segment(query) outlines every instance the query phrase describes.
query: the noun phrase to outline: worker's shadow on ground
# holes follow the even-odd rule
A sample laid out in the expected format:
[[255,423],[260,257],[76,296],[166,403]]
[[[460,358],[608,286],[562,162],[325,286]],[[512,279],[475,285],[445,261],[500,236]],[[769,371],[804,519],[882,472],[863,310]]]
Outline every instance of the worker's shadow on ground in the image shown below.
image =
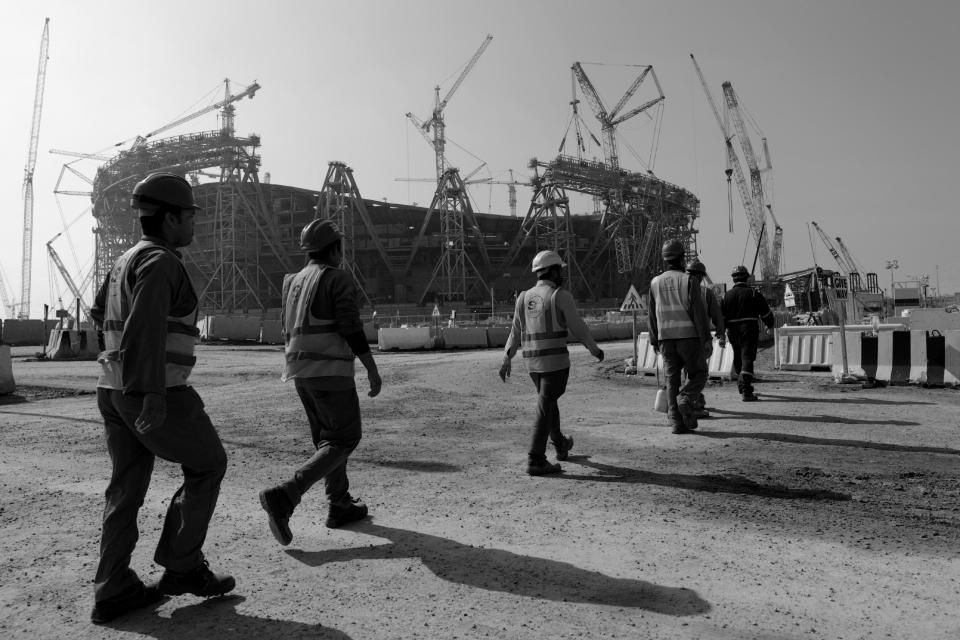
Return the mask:
[[[792,434],[765,432],[706,431],[700,429],[693,433],[707,438],[722,439],[728,439],[745,438],[793,444],[806,444],[836,447],[847,447],[906,453],[927,453],[953,455],[960,455],[960,450],[942,447],[912,446],[860,440],[855,440],[814,437]],[[872,424],[874,423],[865,421],[853,424]],[[772,416],[756,416],[762,418],[774,419]],[[893,422],[898,425],[903,423]],[[711,409],[714,413],[718,411]],[[916,423],[906,423],[912,425]]]
[[628,607],[677,616],[697,615],[710,611],[710,605],[690,589],[663,586],[640,580],[612,577],[567,563],[490,548],[476,547],[445,538],[415,531],[381,526],[367,520],[351,526],[353,530],[388,540],[390,544],[366,545],[349,549],[335,549],[319,551],[292,549],[285,551],[292,557],[309,566],[320,566],[331,562],[407,558],[419,558],[428,569],[441,579],[475,588],[508,593],[526,597],[563,602],[596,604],[617,607]]
[[[237,611],[237,606],[247,599],[237,594],[210,599],[174,610],[169,619],[147,610],[130,614],[106,625],[110,628],[139,634],[160,640],[183,640],[189,638],[201,638],[205,640],[263,640],[275,638],[286,640],[306,639],[317,640],[350,640],[350,636],[336,629],[322,625],[267,618],[243,614]],[[303,617],[312,617],[325,614],[323,607],[310,607],[301,611]]]
[[780,485],[772,485],[762,484],[740,475],[728,474],[721,475],[713,474],[692,475],[686,474],[662,473],[605,464],[591,461],[589,456],[571,456],[568,461],[597,470],[600,474],[585,475],[565,472],[554,477],[559,479],[646,484],[715,493],[729,493],[754,495],[764,497],[786,499],[847,500],[852,496],[840,492],[815,489],[794,489]]
[[881,405],[890,405],[894,406],[909,405],[934,405],[934,402],[900,400],[885,400],[876,398],[850,397],[837,398],[826,396],[807,397],[779,395],[771,394],[764,392],[761,394],[764,399],[770,399],[795,403],[823,403],[846,404],[861,404],[870,406]]
[[885,425],[894,426],[919,426],[923,423],[913,421],[868,419],[861,419],[821,414],[790,415],[784,414],[733,411],[711,407],[708,409],[713,414],[738,418],[746,420],[808,422],[822,424],[873,425],[881,426]]

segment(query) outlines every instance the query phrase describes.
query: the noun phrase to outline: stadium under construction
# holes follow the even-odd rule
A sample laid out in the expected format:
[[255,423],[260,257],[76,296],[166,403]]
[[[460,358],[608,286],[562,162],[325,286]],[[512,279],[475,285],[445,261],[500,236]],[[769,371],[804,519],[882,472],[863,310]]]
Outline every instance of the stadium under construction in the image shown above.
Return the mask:
[[[583,302],[619,301],[632,283],[641,291],[659,269],[659,247],[664,237],[681,237],[695,254],[699,201],[691,192],[648,175],[612,169],[606,164],[562,156],[545,163],[532,160],[531,200],[525,217],[475,213],[457,169],[445,169],[429,208],[362,198],[351,167],[331,161],[321,189],[278,185],[260,180],[259,136],[236,137],[231,117],[224,117],[222,129],[136,143],[98,168],[92,191],[95,240],[95,283],[101,282],[117,258],[140,237],[139,227],[128,206],[132,187],[151,171],[173,171],[190,179],[201,211],[197,218],[194,243],[184,250],[184,260],[196,286],[203,313],[253,312],[279,307],[283,274],[297,271],[304,262],[298,244],[300,229],[315,216],[337,220],[345,234],[344,267],[352,272],[369,307],[443,304],[452,308],[490,305],[491,298],[504,303],[530,284],[529,264],[537,250],[557,249],[568,264],[568,286]],[[595,212],[572,213],[567,191],[589,195],[596,206]]]

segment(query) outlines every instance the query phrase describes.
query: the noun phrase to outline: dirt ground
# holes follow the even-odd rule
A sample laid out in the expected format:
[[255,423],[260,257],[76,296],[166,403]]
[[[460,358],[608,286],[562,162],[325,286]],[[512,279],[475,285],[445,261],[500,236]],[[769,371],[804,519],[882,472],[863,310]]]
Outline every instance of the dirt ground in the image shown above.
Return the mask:
[[[607,360],[598,365],[581,346],[573,346],[570,387],[561,401],[562,422],[576,443],[562,475],[530,478],[523,471],[535,395],[518,359],[507,385],[498,379],[499,350],[377,354],[385,385],[379,398],[367,398],[365,377],[359,374],[365,437],[350,463],[352,491],[369,505],[372,519],[338,530],[326,530],[322,488],[309,493],[291,521],[295,540],[286,549],[274,542],[257,499],[258,490],[287,476],[310,453],[307,427],[294,388],[279,382],[280,348],[203,345],[193,380],[224,440],[230,463],[205,549],[213,568],[237,576],[235,595],[209,600],[182,595],[99,628],[88,623],[108,462],[93,391],[97,366],[94,362],[29,362],[15,349],[14,374],[20,389],[0,406],[0,638],[296,639],[605,638],[817,639],[960,638],[960,391],[916,388],[840,389],[823,373],[773,372],[767,353],[758,368],[760,403],[743,404],[731,383],[710,385],[706,393],[713,416],[693,435],[673,436],[653,407],[655,378],[622,374],[631,343],[604,343]],[[147,581],[161,575],[151,559],[167,501],[179,483],[179,467],[160,461],[140,517],[141,539],[132,563]]]

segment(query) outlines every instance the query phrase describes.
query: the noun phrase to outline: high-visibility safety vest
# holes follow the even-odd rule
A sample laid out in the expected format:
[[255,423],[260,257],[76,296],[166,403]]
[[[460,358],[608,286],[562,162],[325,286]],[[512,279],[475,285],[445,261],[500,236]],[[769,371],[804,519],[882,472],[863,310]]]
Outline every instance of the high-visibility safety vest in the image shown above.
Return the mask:
[[335,319],[325,319],[314,316],[311,307],[322,276],[329,266],[315,263],[310,263],[298,273],[285,276],[283,287],[284,311],[285,367],[281,380],[286,381],[293,378],[302,378],[340,376],[354,377],[354,355],[347,342],[337,331],[338,327]]
[[555,303],[555,299],[558,289],[550,284],[539,284],[521,294],[522,313],[520,317],[522,333],[522,356],[529,372],[546,372],[557,371],[571,367],[567,346],[567,328],[560,323]]
[[[97,386],[115,389],[123,389],[121,342],[133,294],[128,278],[128,271],[136,256],[148,249],[160,248],[175,256],[183,269],[183,263],[179,256],[167,247],[149,240],[141,240],[119,258],[110,274],[110,281],[106,301],[103,325],[104,351],[99,354],[98,361],[102,365],[103,373]],[[195,363],[194,348],[200,332],[196,325],[198,310],[197,306],[185,316],[168,316],[165,346],[165,384],[167,388],[185,385]],[[190,282],[184,268],[184,278]]]
[[691,316],[689,290],[690,276],[686,273],[674,270],[670,270],[659,275],[651,281],[650,292],[655,302],[659,339],[671,339],[694,338],[698,337],[698,332]]

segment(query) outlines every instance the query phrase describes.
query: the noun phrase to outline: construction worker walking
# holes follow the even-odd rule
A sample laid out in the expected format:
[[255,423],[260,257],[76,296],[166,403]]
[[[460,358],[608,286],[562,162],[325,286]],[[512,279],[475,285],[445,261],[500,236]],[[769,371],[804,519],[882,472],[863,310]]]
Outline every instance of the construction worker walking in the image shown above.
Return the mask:
[[507,341],[499,374],[504,383],[511,374],[511,362],[518,349],[522,347],[523,360],[538,393],[538,403],[528,455],[527,474],[535,476],[561,472],[561,465],[548,462],[545,453],[548,438],[554,445],[557,460],[566,460],[573,445],[573,438],[561,433],[558,400],[565,392],[569,377],[570,361],[567,345],[568,330],[582,343],[598,361],[603,361],[604,353],[597,345],[579,314],[573,296],[561,287],[564,279],[563,269],[567,266],[556,252],[547,250],[538,253],[532,263],[532,272],[537,275],[536,285],[518,295],[510,334]]
[[[163,596],[189,593],[204,597],[223,595],[236,586],[232,576],[214,574],[209,568],[202,549],[227,465],[225,450],[197,392],[187,382],[195,361],[194,346],[199,333],[196,327],[198,300],[178,249],[192,243],[196,207],[189,183],[181,176],[170,173],[152,173],[134,186],[130,206],[138,212],[143,235],[139,242],[119,258],[98,291],[91,314],[102,332],[105,349],[97,358],[103,369],[97,383],[97,402],[105,424],[106,443],[113,467],[103,517],[100,556],[95,579],[92,622],[100,625],[133,610],[158,602]],[[148,489],[155,460],[158,456],[181,466],[185,479],[171,500],[153,560],[166,569],[157,585],[145,585],[129,565],[138,537],[137,516]]]
[[734,352],[733,370],[738,377],[738,389],[744,402],[758,401],[753,385],[755,360],[758,346],[759,328],[758,319],[771,329],[774,325],[774,316],[763,296],[748,284],[750,275],[745,266],[739,265],[732,271],[731,275],[734,285],[725,295],[722,305],[723,313],[729,339]]
[[262,490],[259,495],[262,507],[266,510],[271,531],[280,544],[288,545],[293,537],[288,521],[305,493],[317,482],[324,479],[328,506],[327,527],[336,528],[367,517],[368,507],[349,493],[347,461],[362,437],[360,406],[354,376],[354,358],[359,359],[366,369],[369,385],[368,397],[376,397],[381,390],[382,382],[360,320],[357,292],[350,274],[338,268],[342,257],[342,233],[333,221],[316,219],[305,226],[300,236],[300,249],[308,253],[309,262],[299,273],[287,275],[283,283],[282,297],[284,302],[282,322],[285,336],[285,364],[282,381],[293,380],[309,422],[315,452],[289,479],[276,486]]
[[[707,311],[707,315],[714,328],[714,334],[718,341],[719,347],[723,349],[726,343],[721,302],[712,288],[704,284],[704,280],[707,276],[707,270],[704,264],[698,259],[694,258],[686,269],[691,278],[699,284],[705,300]],[[706,408],[706,401],[702,390],[698,395],[694,405],[697,418],[709,418],[709,412]],[[710,357],[705,353],[704,357],[706,361]],[[706,366],[709,374],[709,365]]]
[[[649,339],[652,347],[662,356],[668,391],[668,420],[674,434],[688,433],[698,427],[696,405],[708,378],[707,359],[713,351],[706,306],[699,281],[684,271],[684,244],[675,238],[662,244],[662,256],[669,269],[652,279],[650,286]],[[687,379],[681,388],[681,377],[684,372]]]

